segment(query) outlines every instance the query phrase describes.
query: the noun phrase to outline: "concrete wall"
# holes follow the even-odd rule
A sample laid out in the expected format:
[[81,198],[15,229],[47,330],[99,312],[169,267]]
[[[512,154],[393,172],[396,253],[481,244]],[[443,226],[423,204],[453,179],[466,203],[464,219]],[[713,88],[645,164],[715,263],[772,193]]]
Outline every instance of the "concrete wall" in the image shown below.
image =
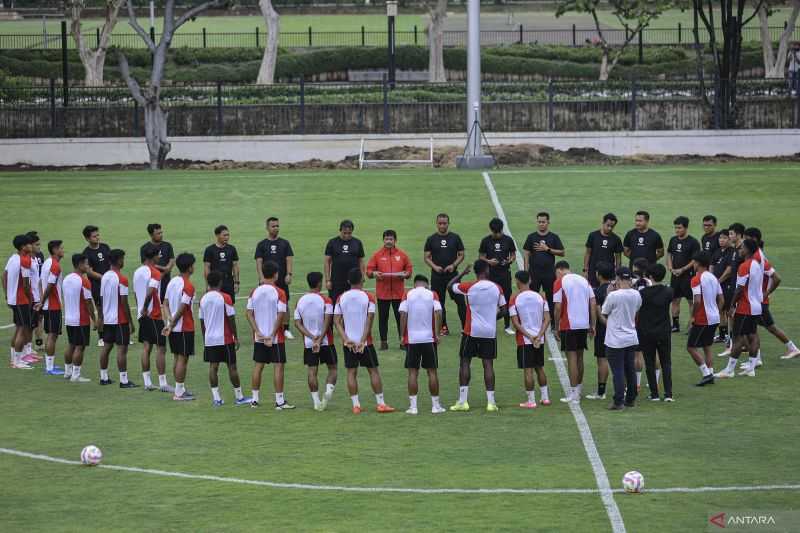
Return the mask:
[[[773,157],[800,154],[800,130],[780,130],[587,132],[539,133],[506,133],[488,134],[489,144],[542,144],[561,150],[572,148],[594,148],[607,155],[628,156],[639,154],[677,155],[682,154],[708,156],[727,154],[743,157]],[[170,158],[200,161],[226,160],[289,163],[313,159],[337,161],[349,156],[358,156],[361,135],[287,135],[278,136],[174,137]],[[98,138],[76,139],[0,139],[0,165],[74,166],[89,165],[133,164],[147,162],[147,151],[143,138]],[[398,135],[365,135],[367,151],[396,146],[429,146],[429,135]],[[434,146],[464,146],[464,134],[435,134]]]

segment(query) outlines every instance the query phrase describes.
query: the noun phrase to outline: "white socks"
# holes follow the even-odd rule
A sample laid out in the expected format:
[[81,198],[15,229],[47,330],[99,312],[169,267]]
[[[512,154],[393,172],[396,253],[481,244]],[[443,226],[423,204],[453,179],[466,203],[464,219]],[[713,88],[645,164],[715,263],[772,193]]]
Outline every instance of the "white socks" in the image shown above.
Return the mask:
[[797,346],[795,344],[792,340],[789,340],[786,344],[787,351],[793,351],[797,350]]
[[435,408],[441,408],[439,396],[433,396],[431,397],[432,403],[432,407]]
[[282,405],[286,402],[285,401],[284,393],[275,393],[275,400],[277,405]]
[[547,385],[543,386],[540,386],[540,390],[541,400],[543,401],[548,400],[549,402],[549,389]]
[[729,358],[729,360],[726,369],[729,373],[733,373],[735,370],[737,359],[730,357]]
[[416,410],[417,408],[417,401],[418,397],[415,395],[413,396],[409,396],[410,409]]
[[487,401],[488,404],[495,404],[495,395],[494,391],[486,391]]
[[356,395],[352,395],[351,398],[352,404],[354,408],[356,407],[360,407],[360,404],[359,397],[356,393]]
[[184,383],[176,382],[175,389],[175,395],[177,396],[181,396],[185,393]]
[[749,360],[749,365],[747,369],[748,373],[750,371],[754,371],[759,360],[758,356],[754,357],[750,357]]
[[637,371],[636,374],[636,381],[637,387],[640,387],[641,385],[641,379],[642,373],[641,371]]
[[318,391],[313,391],[312,390],[311,395],[313,401],[314,407],[318,407],[321,403]]
[[69,379],[72,375],[73,369],[73,365],[71,364],[65,364],[64,373],[65,378]]
[[45,357],[46,365],[46,370],[50,371],[54,369],[55,356],[46,355]]
[[708,366],[704,363],[698,367],[700,371],[702,376],[705,377],[713,373],[713,370],[708,368]]
[[384,394],[382,393],[378,393],[380,394],[375,394],[376,402],[378,405],[382,405],[385,403],[384,398]]
[[655,372],[656,386],[660,382],[661,370],[662,369],[656,369]]
[[236,387],[238,388],[234,388],[234,391],[236,400],[240,400],[244,398],[243,393],[241,387]]
[[152,385],[151,375],[150,371],[145,371],[141,373],[143,374],[142,375],[145,388],[149,388],[153,386]]
[[260,400],[260,390],[254,389],[251,391],[252,398],[254,402],[259,402]]
[[[81,366],[79,365],[72,365],[71,372],[71,379],[76,381],[80,378],[81,374]],[[65,370],[65,374],[66,376],[66,372]]]
[[165,374],[159,374],[158,378],[159,380],[159,386],[162,387],[166,387],[168,386],[167,377]]
[[100,369],[100,379],[104,381],[106,381],[109,379],[108,370],[109,369]]
[[126,372],[122,372],[122,370],[119,374],[120,383],[123,384],[127,384],[128,382],[128,373]]
[[28,343],[24,346],[22,354],[25,355],[27,355],[33,353],[32,343]]
[[221,395],[220,397],[219,387],[211,387],[212,394],[214,402],[215,401],[221,401]]
[[535,391],[533,390],[528,390],[530,391],[526,391],[529,404],[530,403],[535,403]]
[[326,384],[325,399],[329,401],[332,397],[335,389],[335,385],[333,384]]
[[469,386],[460,386],[459,389],[459,398],[458,403],[462,404],[467,403],[468,399],[468,394]]

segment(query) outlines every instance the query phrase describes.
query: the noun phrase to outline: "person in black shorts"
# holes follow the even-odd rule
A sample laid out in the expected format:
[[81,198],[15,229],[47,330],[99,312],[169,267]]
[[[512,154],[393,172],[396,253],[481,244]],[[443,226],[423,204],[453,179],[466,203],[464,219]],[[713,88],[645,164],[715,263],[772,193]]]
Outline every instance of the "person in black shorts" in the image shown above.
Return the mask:
[[[16,253],[10,258],[3,275],[3,288],[6,295],[6,302],[12,313],[15,329],[11,339],[11,359],[10,363],[12,368],[29,369],[28,363],[22,359],[25,345],[30,342],[34,325],[33,314],[33,297],[30,274],[32,263],[30,255],[31,249],[31,240],[29,236],[22,234],[14,237],[12,242]],[[14,289],[12,283],[23,284]]]
[[[159,250],[154,246],[146,245],[141,254],[144,268],[140,267],[145,272],[149,271],[148,285],[145,289],[145,296],[141,306],[142,312],[138,319],[138,341],[142,344],[143,348],[141,359],[142,373],[145,391],[159,390],[166,393],[174,393],[174,388],[168,385],[166,375],[166,350],[167,338],[163,333],[165,325],[162,315],[161,284],[157,278],[161,273],[156,267]],[[156,352],[156,363],[159,380],[159,388],[152,385],[150,366],[150,357],[154,347]]]
[[730,244],[731,240],[727,231],[723,231],[718,234],[718,247],[712,254],[710,270],[719,281],[723,291],[723,304],[720,308],[721,316],[721,321],[719,327],[719,334],[715,338],[715,342],[728,342],[728,334],[727,313],[730,307],[735,287],[735,273],[732,266],[734,261],[735,250]]
[[[663,377],[665,401],[672,401],[671,351],[670,306],[674,296],[672,288],[661,284],[666,275],[666,269],[663,265],[656,263],[648,266],[646,276],[651,282],[650,286],[644,287],[640,291],[642,302],[638,317],[637,333],[639,338],[639,345],[644,357],[644,364],[650,391],[650,401],[660,401],[658,388],[659,378]],[[660,363],[661,371],[657,370]]]
[[353,236],[354,224],[351,220],[345,219],[340,223],[338,236],[330,239],[326,245],[324,270],[326,278],[326,287],[335,306],[339,296],[350,288],[348,284],[348,272],[357,267],[365,276],[364,249],[362,242]]
[[[279,268],[279,274],[275,285],[285,292],[287,299],[287,305],[290,298],[289,287],[292,281],[294,252],[289,241],[279,236],[280,228],[279,218],[270,216],[266,220],[267,237],[259,242],[256,246],[254,257],[256,264],[256,269],[259,282],[263,282],[263,263],[268,260],[276,263]],[[289,321],[285,322],[285,335],[288,340],[292,340],[294,336],[289,330]]]
[[[700,252],[693,257],[695,276],[692,281],[693,298],[691,325],[688,333],[687,350],[701,372],[702,378],[696,386],[704,386],[714,383],[713,362],[711,347],[714,342],[714,334],[721,316],[721,311],[724,301],[721,286],[712,291],[707,289],[715,284],[703,282],[704,274],[709,270],[711,262],[709,252]],[[716,309],[716,313],[708,313],[706,308]],[[713,281],[715,279],[710,276],[705,276]],[[703,356],[699,355],[702,348]]]
[[234,303],[236,294],[238,294],[240,286],[240,272],[238,251],[235,246],[229,244],[230,234],[228,227],[224,225],[219,225],[214,230],[216,242],[210,245],[205,249],[203,258],[204,264],[204,278],[207,279],[209,272],[214,271],[219,272],[222,276],[221,291],[229,295]]
[[[100,351],[99,358],[100,376],[99,385],[110,385],[115,382],[109,378],[108,372],[110,351],[116,346],[116,357],[120,380],[119,387],[123,389],[135,388],[139,386],[128,379],[127,364],[128,349],[131,337],[135,333],[136,328],[133,322],[128,301],[128,279],[120,273],[124,267],[125,251],[120,249],[112,249],[108,257],[111,272],[103,276],[108,280],[104,283],[116,283],[116,287],[113,292],[101,283],[101,292],[105,291],[116,296],[116,303],[112,297],[106,304],[98,306],[98,312],[103,328],[103,340],[104,344]],[[111,311],[116,311],[116,318],[111,315]]]
[[[43,264],[45,260],[41,248],[41,240],[37,231],[33,230],[26,233],[31,242],[31,286],[33,298],[33,335],[37,349],[41,349],[44,343],[43,338],[43,327],[42,318],[43,314],[41,310],[36,308],[36,303],[41,304],[43,301],[41,297],[42,288],[41,277],[41,272]],[[29,341],[24,348],[24,353],[33,355],[38,358],[38,352],[34,351],[32,343]]]
[[[596,393],[587,395],[586,398],[590,400],[604,400],[606,397],[606,388],[609,372],[608,361],[606,355],[605,337],[606,329],[606,325],[601,321],[597,321],[596,332],[594,339],[594,354],[597,360],[597,367],[598,385]],[[594,290],[597,310],[597,315],[600,316],[603,304],[609,292],[613,290],[612,281],[615,277],[613,264],[601,261],[595,265],[595,274],[598,285]]]
[[537,231],[528,235],[523,247],[524,269],[530,273],[531,279],[531,289],[538,292],[543,290],[549,306],[551,321],[551,328],[555,326],[553,295],[553,286],[556,280],[555,263],[555,257],[565,257],[565,249],[558,235],[549,231],[550,217],[548,212],[538,212],[536,217],[537,225]]
[[[171,281],[165,296],[164,307],[168,314],[165,318],[165,327],[163,333],[169,340],[170,349],[175,357],[173,371],[175,382],[173,401],[191,401],[195,399],[194,394],[185,389],[185,383],[189,357],[194,356],[195,352],[195,327],[193,309],[195,290],[190,280],[193,273],[196,260],[195,255],[188,253],[180,253],[175,262],[180,274],[178,278]],[[178,325],[180,330],[174,331]]]
[[[111,250],[110,246],[105,243],[100,242],[100,236],[99,227],[92,225],[88,225],[83,228],[82,233],[88,245],[82,252],[88,258],[90,269],[86,274],[91,284],[92,297],[95,305],[98,310],[102,308],[102,301],[100,293],[100,285],[103,274],[111,268],[109,258]],[[99,337],[98,342],[98,346],[103,346],[102,331],[102,325],[98,333]]]
[[711,258],[719,247],[719,237],[722,232],[717,232],[717,220],[716,216],[710,214],[703,217],[702,221],[703,231],[700,241],[702,251],[708,252]]
[[688,234],[689,219],[684,216],[679,216],[674,221],[675,236],[670,239],[667,250],[667,268],[671,274],[670,286],[673,290],[673,300],[671,305],[672,321],[672,332],[680,332],[679,320],[681,299],[685,299],[691,304],[692,300],[691,279],[694,274],[692,258],[701,250],[700,244],[695,238]]
[[[500,218],[493,218],[489,224],[491,234],[482,239],[479,248],[479,258],[485,261],[490,265],[489,274],[489,280],[500,286],[507,302],[511,299],[512,292],[510,267],[516,261],[516,248],[513,238],[503,233],[504,224]],[[514,329],[510,327],[510,316],[506,313],[503,318],[506,333],[511,335],[515,333]]]
[[[737,222],[730,225],[728,229],[730,253],[730,277],[726,279],[724,275],[720,278],[720,282],[723,288],[723,295],[727,290],[729,294],[726,301],[725,310],[725,318],[723,318],[723,323],[727,322],[728,332],[733,329],[734,314],[730,310],[735,308],[736,302],[734,297],[737,275],[739,267],[743,261],[740,251],[744,237],[745,226]],[[717,356],[723,357],[730,355],[733,343],[733,335],[729,334],[727,338],[726,349]]]
[[[69,312],[65,306],[65,317],[67,340],[67,347],[64,354],[65,364],[64,378],[73,383],[87,383],[91,380],[81,376],[81,368],[86,347],[90,345],[90,325],[97,330],[99,322],[95,312],[95,306],[92,299],[86,299],[82,302],[86,307],[86,316],[81,317],[79,301],[77,309],[72,310],[78,312],[78,316],[70,316]],[[85,277],[90,269],[87,256],[81,254],[72,254],[71,261],[74,268],[73,274],[78,277],[78,281],[85,282]],[[82,283],[78,289],[81,294],[86,288]],[[80,300],[82,295],[74,295],[70,296]]]
[[151,239],[140,247],[140,259],[143,264],[145,260],[145,251],[149,246],[156,250],[156,258],[153,265],[161,274],[161,282],[159,290],[160,301],[164,300],[165,293],[171,277],[171,271],[175,264],[175,255],[171,243],[163,240],[163,230],[161,225],[157,223],[152,223],[147,225],[147,231]]
[[466,319],[466,303],[463,296],[447,291],[448,284],[457,274],[458,266],[464,261],[464,245],[459,235],[449,231],[450,216],[445,213],[439,213],[436,218],[437,232],[427,238],[424,247],[424,261],[431,269],[431,289],[438,295],[442,310],[442,326],[439,335],[444,336],[449,335],[446,310],[446,298],[448,294],[456,304],[462,329]]
[[664,246],[663,241],[659,233],[649,227],[650,215],[647,211],[641,210],[635,214],[635,227],[627,232],[623,240],[623,252],[625,256],[629,258],[631,268],[636,259],[643,258],[650,264],[656,263],[664,254]]
[[596,276],[597,267],[601,262],[611,265],[615,268],[621,265],[621,257],[623,250],[622,240],[613,231],[619,219],[612,213],[607,213],[603,217],[600,229],[592,232],[588,235],[585,245],[583,272],[592,287],[597,288],[600,283]]
[[48,241],[48,251],[51,258],[46,262],[49,266],[45,273],[46,279],[41,279],[43,290],[40,302],[35,308],[42,318],[43,328],[47,338],[45,346],[47,371],[48,375],[61,375],[65,373],[54,364],[56,345],[59,337],[62,333],[62,310],[61,287],[62,273],[60,263],[63,259],[64,255],[63,241],[59,240]]

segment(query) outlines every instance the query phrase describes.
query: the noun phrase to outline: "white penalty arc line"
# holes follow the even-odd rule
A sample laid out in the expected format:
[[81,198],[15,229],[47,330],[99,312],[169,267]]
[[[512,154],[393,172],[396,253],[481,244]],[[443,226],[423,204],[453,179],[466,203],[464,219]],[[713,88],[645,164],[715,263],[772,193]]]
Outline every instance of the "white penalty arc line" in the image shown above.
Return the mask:
[[[324,491],[368,493],[444,494],[519,494],[528,495],[533,494],[546,495],[555,494],[596,495],[602,491],[595,488],[516,488],[475,488],[471,489],[455,488],[414,488],[392,487],[364,487],[275,482],[269,481],[244,479],[232,477],[176,472],[155,469],[101,464],[94,467],[98,469],[202,481],[208,481],[273,488]],[[800,490],[800,484],[774,484],[776,485],[683,487],[646,489],[648,493],[698,493],[721,492],[790,491]],[[31,453],[7,448],[0,448],[0,454],[71,466],[83,466],[81,462],[40,454]],[[615,489],[613,493],[623,493],[623,489]]]
[[[607,473],[594,441],[590,428],[579,403],[575,402],[568,402],[570,410],[577,424],[584,448],[593,471],[602,501],[605,508],[614,533],[625,533],[626,529],[619,509],[613,495]],[[569,389],[569,380],[566,368],[559,348],[552,335],[549,331],[546,336],[549,351],[553,358],[562,387],[565,391]],[[488,172],[483,172],[484,181],[497,215],[504,222],[504,232],[514,240],[509,224],[499,200],[490,176]],[[518,254],[516,258],[518,270],[524,270],[524,263]]]

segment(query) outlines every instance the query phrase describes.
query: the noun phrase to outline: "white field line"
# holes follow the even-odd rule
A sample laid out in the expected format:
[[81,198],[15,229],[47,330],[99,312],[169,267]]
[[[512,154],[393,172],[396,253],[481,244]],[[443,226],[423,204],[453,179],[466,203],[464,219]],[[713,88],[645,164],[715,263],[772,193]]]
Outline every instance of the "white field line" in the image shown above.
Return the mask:
[[15,324],[11,323],[6,325],[0,326],[0,329],[9,329],[15,327]]
[[[559,168],[553,168],[545,167],[526,169],[504,170],[494,170],[492,174],[530,174],[534,173],[587,174],[607,174],[630,173],[662,173],[674,171],[689,172],[695,172],[718,173],[723,172],[730,173],[731,169],[723,167],[647,167],[631,165],[622,165],[599,169]],[[800,166],[792,167],[778,167],[748,166],[743,170],[752,171],[765,171],[769,170],[788,171],[797,171]]]
[[[594,441],[589,425],[578,402],[569,402],[569,407],[578,427],[584,448],[592,468],[600,494],[614,533],[625,533],[626,529],[619,509],[614,498],[607,473]],[[562,387],[565,391],[570,389],[569,379],[563,359],[553,336],[548,331],[547,336],[548,348],[555,364]],[[504,232],[513,239],[509,224],[492,183],[489,173],[484,171],[483,176],[485,184],[497,214],[504,224]],[[522,259],[518,253],[517,258],[517,268],[522,271],[524,267]]]
[[[456,488],[421,488],[344,486],[273,482],[269,481],[241,479],[232,477],[174,472],[155,469],[100,464],[95,468],[99,469],[194,480],[207,481],[274,488],[342,492],[379,493],[440,494],[583,494],[595,495],[601,492],[598,488],[556,488],[552,489],[542,488],[537,489],[527,488],[474,488],[470,489]],[[719,492],[791,491],[800,490],[800,484],[774,484],[776,485],[680,487],[646,489],[650,493],[694,493]],[[0,447],[0,454],[71,466],[82,466],[80,461],[64,459],[41,454],[37,454]],[[614,493],[623,493],[623,489],[615,489]]]

